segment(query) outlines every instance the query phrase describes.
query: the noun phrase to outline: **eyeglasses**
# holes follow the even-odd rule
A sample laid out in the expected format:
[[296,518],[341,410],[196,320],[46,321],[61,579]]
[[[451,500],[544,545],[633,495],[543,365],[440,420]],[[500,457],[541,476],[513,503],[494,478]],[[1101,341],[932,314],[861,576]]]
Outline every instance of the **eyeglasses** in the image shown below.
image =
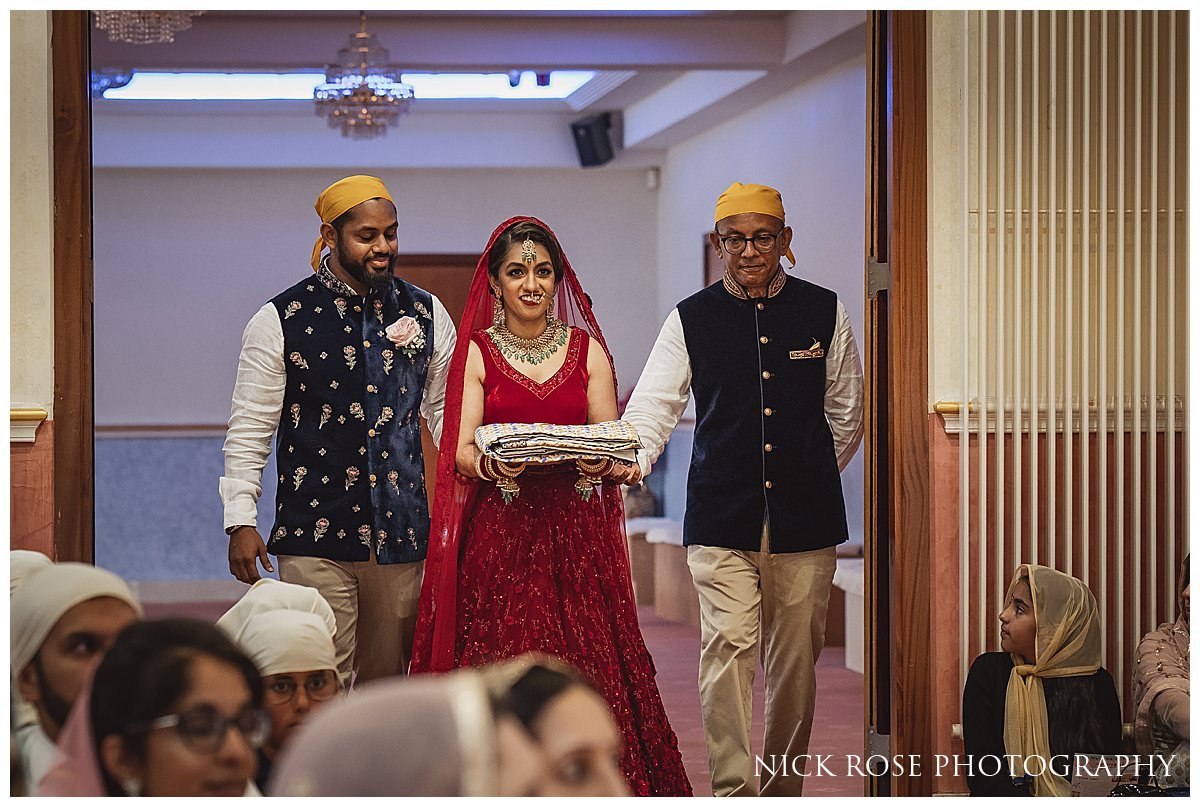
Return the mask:
[[749,239],[739,234],[727,236],[717,235],[725,250],[731,254],[742,254],[748,242],[752,242],[759,253],[768,252],[774,248],[777,240],[782,231],[775,233],[760,233]]
[[[326,670],[309,675],[303,683],[306,696],[312,701],[326,701],[334,697],[340,690],[334,672]],[[265,690],[265,700],[272,705],[281,705],[291,702],[300,686],[298,682],[289,675],[281,675],[267,680]]]
[[183,713],[167,715],[130,727],[129,733],[139,733],[165,728],[175,728],[183,743],[192,751],[202,754],[214,754],[221,748],[230,726],[236,729],[253,749],[260,749],[270,736],[270,718],[264,710],[255,708],[247,709],[230,719],[211,706],[201,706]]

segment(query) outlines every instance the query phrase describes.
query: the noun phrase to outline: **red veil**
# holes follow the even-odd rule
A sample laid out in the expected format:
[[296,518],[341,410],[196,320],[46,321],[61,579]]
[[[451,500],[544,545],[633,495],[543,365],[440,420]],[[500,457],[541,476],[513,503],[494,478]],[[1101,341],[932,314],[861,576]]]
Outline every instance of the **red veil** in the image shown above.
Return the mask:
[[[542,226],[559,247],[564,271],[556,293],[556,316],[569,325],[583,329],[600,344],[612,365],[612,357],[592,311],[591,304],[553,231],[539,219],[519,215],[497,226],[478,261],[459,328],[448,374],[430,536],[419,607],[410,673],[449,671],[455,667],[455,640],[458,569],[462,536],[480,486],[482,481],[459,474],[456,469],[457,444],[460,426],[465,368],[472,332],[492,325],[493,307],[488,281],[488,256],[497,239],[512,226],[527,221]],[[605,512],[610,528],[605,533],[622,543],[616,556],[625,560],[621,578],[629,588],[629,602],[633,601],[625,541],[623,507],[617,484],[605,480],[601,492],[606,501]]]

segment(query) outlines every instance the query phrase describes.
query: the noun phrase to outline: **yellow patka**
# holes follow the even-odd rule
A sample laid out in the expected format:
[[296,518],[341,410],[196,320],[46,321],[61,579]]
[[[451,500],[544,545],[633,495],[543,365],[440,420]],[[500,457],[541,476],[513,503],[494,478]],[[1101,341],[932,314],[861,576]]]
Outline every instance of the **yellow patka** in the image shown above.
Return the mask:
[[[317,198],[314,207],[322,223],[330,223],[339,216],[362,202],[376,198],[383,198],[395,203],[381,178],[365,175],[354,175],[342,179],[327,187]],[[318,268],[323,239],[319,236],[314,245],[311,262],[314,272]]]
[[[784,209],[780,193],[773,188],[760,184],[733,182],[720,196],[717,202],[714,221],[717,222],[726,217],[748,213],[755,213],[773,216],[782,222],[786,221]],[[797,262],[789,246],[786,256],[793,265]]]

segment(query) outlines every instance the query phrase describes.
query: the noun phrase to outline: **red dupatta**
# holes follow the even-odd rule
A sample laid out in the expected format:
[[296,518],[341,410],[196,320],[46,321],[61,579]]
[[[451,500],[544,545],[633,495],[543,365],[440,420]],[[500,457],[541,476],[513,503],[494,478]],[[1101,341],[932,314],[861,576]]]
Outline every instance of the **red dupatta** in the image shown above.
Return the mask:
[[[442,672],[454,669],[458,564],[465,523],[481,484],[491,484],[457,473],[456,462],[466,361],[473,332],[492,325],[493,307],[488,280],[488,256],[497,239],[510,228],[522,222],[532,222],[543,228],[555,242],[562,257],[563,273],[556,291],[556,316],[571,326],[581,328],[600,344],[612,365],[612,357],[592,311],[591,304],[553,231],[537,218],[517,216],[502,223],[495,229],[478,261],[460,324],[448,373],[430,535],[409,673]],[[614,537],[624,542],[624,522],[620,496],[615,484],[606,480],[604,494],[614,500]],[[618,557],[627,555],[623,546]],[[626,566],[624,578],[630,577]]]

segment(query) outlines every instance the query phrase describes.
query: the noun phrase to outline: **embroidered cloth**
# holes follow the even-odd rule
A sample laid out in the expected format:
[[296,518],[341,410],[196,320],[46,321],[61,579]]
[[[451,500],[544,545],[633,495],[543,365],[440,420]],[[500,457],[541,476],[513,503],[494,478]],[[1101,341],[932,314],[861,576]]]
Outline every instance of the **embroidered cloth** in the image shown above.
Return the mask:
[[641,445],[636,429],[625,421],[615,420],[595,424],[567,425],[544,423],[502,423],[486,424],[476,429],[475,436],[476,445],[487,455],[505,462],[555,463],[580,459],[608,458],[630,462],[636,460],[636,451]]

